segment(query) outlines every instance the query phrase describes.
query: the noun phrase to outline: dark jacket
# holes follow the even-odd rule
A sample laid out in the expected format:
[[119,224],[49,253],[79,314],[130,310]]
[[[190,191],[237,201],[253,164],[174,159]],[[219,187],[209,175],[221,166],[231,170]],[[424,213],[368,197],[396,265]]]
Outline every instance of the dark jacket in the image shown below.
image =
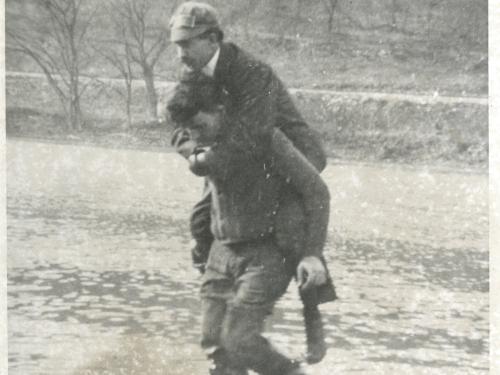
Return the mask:
[[[211,232],[220,242],[228,244],[257,239],[275,233],[279,246],[288,252],[304,255],[321,255],[326,238],[329,214],[329,195],[327,186],[320,177],[318,171],[281,131],[274,129],[271,138],[269,159],[265,161],[251,160],[235,169],[231,174],[225,175],[226,168],[217,160],[212,149],[204,150],[203,162],[194,162],[193,170],[203,171],[208,178],[208,188],[204,192],[204,199],[194,208],[191,222],[194,237],[201,242],[209,240],[207,233],[207,223],[211,223]],[[173,141],[178,151],[191,140],[187,129],[185,133],[177,131]],[[222,141],[212,148],[226,149],[226,143]],[[210,218],[206,217],[208,205],[211,210]],[[234,131],[229,125],[227,132]]]
[[[285,86],[269,65],[255,58],[232,43],[221,43],[219,58],[215,69],[214,76],[215,83],[223,93],[225,107],[234,129],[242,129],[234,132],[234,137],[224,150],[220,150],[219,161],[224,164],[228,174],[250,159],[265,159],[269,149],[270,138],[273,128],[279,128],[319,171],[323,170],[326,165],[326,157],[318,134],[308,126],[297,109]],[[232,159],[232,163],[227,162]]]
[[[271,141],[271,163],[265,176],[257,172],[262,169],[259,164],[249,163],[242,168],[243,173],[219,180],[208,177],[208,183],[205,187],[203,198],[194,208],[191,220],[191,228],[198,245],[194,250],[195,263],[203,263],[203,253],[207,254],[214,235],[221,243],[230,244],[263,238],[273,234],[288,261],[290,272],[295,273],[296,266],[302,257],[308,255],[318,256],[325,263],[322,253],[326,238],[329,214],[329,196],[328,189],[316,170],[281,131],[275,129]],[[313,304],[331,301],[337,298],[330,277],[328,282],[322,286],[311,290],[301,296]],[[195,166],[196,169],[206,171],[208,176],[218,174],[219,164],[210,165],[212,158],[206,157],[203,162],[203,166]],[[179,130],[173,139],[177,149],[182,148],[183,143],[189,140],[189,132],[185,135]],[[207,230],[211,223],[211,231]],[[245,186],[244,191],[239,188]],[[249,229],[261,231],[253,232]]]

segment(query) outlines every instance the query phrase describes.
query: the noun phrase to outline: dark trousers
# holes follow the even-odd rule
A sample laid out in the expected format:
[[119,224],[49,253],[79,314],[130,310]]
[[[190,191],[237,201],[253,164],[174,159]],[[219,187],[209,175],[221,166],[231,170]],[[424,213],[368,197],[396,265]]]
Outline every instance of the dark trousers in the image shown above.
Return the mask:
[[201,344],[207,355],[216,362],[241,371],[236,370],[231,373],[245,373],[246,369],[251,369],[260,374],[269,375],[286,374],[295,367],[295,363],[280,353],[261,335],[266,317],[271,314],[276,301],[285,293],[291,278],[290,272],[273,239],[264,240],[227,246],[222,245],[216,241],[212,246],[202,284],[201,291],[203,311]]

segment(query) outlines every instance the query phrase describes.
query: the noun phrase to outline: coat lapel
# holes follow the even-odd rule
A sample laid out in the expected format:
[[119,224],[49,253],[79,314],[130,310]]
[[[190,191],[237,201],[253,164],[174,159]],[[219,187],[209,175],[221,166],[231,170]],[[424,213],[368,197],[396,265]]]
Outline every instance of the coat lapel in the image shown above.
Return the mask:
[[234,60],[236,53],[235,46],[229,43],[221,43],[219,59],[215,68],[214,77],[216,82],[221,86],[226,87],[228,82],[232,79],[230,78],[231,72],[231,66]]
[[216,84],[222,95],[222,99],[226,109],[229,109],[231,105],[231,97],[229,93],[231,92],[232,78],[232,67],[234,63],[237,52],[236,48],[238,48],[232,44],[228,43],[222,43],[221,46],[219,58],[214,72],[214,79]]

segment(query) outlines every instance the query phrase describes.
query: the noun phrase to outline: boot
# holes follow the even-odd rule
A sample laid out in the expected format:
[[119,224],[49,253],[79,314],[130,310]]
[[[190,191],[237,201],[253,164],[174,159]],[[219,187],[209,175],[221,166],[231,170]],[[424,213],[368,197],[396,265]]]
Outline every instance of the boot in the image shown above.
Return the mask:
[[315,306],[304,306],[303,314],[305,325],[307,349],[306,356],[306,362],[309,364],[314,364],[320,362],[325,356],[327,351],[321,314],[317,305]]

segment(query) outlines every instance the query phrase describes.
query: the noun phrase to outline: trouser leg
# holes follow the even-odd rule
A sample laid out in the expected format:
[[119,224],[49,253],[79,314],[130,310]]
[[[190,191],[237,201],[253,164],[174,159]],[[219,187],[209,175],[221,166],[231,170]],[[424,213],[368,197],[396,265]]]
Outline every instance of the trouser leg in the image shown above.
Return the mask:
[[202,298],[202,331],[201,346],[211,363],[210,370],[210,375],[247,375],[247,371],[232,362],[224,349],[221,345],[221,336],[222,324],[225,318],[226,308],[226,301],[221,299],[207,298]]
[[266,317],[270,315],[276,302],[286,291],[291,279],[290,274],[286,268],[283,257],[273,241],[260,241],[252,243],[243,244],[236,248],[232,248],[239,257],[239,261],[234,263],[233,273],[236,277],[234,285],[234,294],[228,302],[228,306],[222,328],[221,337],[222,344],[229,356],[238,363],[263,375],[278,375],[287,374],[297,367],[297,364],[275,349],[271,344],[262,334]]
[[[271,313],[275,303],[286,291],[291,278],[284,261],[273,240],[264,240],[225,246],[216,242],[211,249],[201,290],[203,300],[216,300],[225,305],[225,310],[214,301],[215,306],[205,301],[202,345],[206,348],[211,348],[212,357],[219,363],[224,363],[228,369],[251,369],[263,375],[283,375],[291,373],[298,365],[279,352],[261,335],[266,317]],[[213,374],[226,374],[221,371]],[[220,316],[224,316],[221,323]],[[243,372],[234,372],[239,375]]]
[[202,332],[201,345],[206,354],[210,356],[214,352],[219,348],[222,324],[226,310],[226,305],[225,301],[219,299],[205,298],[202,301]]
[[231,299],[234,293],[234,278],[229,271],[229,267],[233,256],[228,252],[226,248],[216,241],[213,244],[210,252],[206,270],[201,288],[202,308],[202,330],[201,345],[211,363],[210,374],[215,375],[247,375],[247,369],[233,362],[221,344],[221,333],[222,327],[227,311],[227,301]]

